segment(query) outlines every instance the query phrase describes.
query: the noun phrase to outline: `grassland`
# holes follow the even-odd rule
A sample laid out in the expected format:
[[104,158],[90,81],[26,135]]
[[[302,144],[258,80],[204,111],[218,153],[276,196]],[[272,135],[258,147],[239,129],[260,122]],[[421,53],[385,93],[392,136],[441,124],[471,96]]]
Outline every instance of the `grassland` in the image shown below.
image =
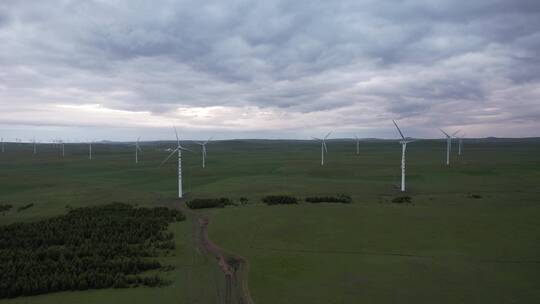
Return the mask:
[[[200,154],[184,153],[184,178],[189,197],[247,197],[251,202],[247,206],[199,211],[211,218],[210,237],[224,248],[248,259],[250,263],[249,286],[255,303],[392,303],[401,302],[432,303],[540,303],[540,186],[540,140],[486,140],[465,142],[464,157],[453,156],[451,168],[444,167],[445,145],[443,141],[421,141],[407,146],[408,186],[413,204],[394,204],[389,201],[398,195],[400,148],[396,142],[376,141],[361,143],[360,155],[354,155],[354,142],[331,140],[324,168],[319,165],[320,150],[316,143],[304,141],[257,141],[212,142],[208,147],[207,169],[200,168]],[[167,153],[163,151],[167,143],[143,144],[142,162],[135,166],[133,148],[126,145],[106,144],[94,145],[94,160],[88,160],[85,145],[67,145],[65,158],[52,146],[40,145],[38,155],[33,155],[31,145],[8,145],[0,158],[0,204],[12,204],[14,208],[0,216],[1,224],[40,219],[65,212],[66,206],[75,207],[120,201],[141,205],[163,204],[176,194],[175,163],[158,166]],[[163,258],[177,269],[165,275],[175,283],[167,287],[73,292],[1,301],[0,303],[153,303],[218,303],[221,283],[215,261],[199,254],[193,244],[191,234],[193,226],[187,221],[173,225],[177,238],[176,254]],[[290,206],[267,206],[260,203],[260,198],[269,194],[288,194],[300,197],[348,193],[354,199],[352,204],[302,204]],[[34,202],[33,207],[17,213],[17,208]]]

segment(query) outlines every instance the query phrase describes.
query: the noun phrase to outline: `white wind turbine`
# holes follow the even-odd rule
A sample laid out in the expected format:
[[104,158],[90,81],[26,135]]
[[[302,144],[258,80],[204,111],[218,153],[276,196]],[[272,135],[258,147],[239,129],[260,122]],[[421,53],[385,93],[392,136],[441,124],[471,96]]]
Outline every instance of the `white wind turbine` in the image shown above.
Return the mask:
[[449,166],[450,164],[451,145],[452,138],[460,131],[458,130],[451,134],[453,135],[450,135],[443,130],[442,129],[438,129],[446,136],[447,140],[447,150],[446,165]]
[[34,136],[33,141],[33,154],[37,154],[37,146],[36,141]]
[[65,156],[65,144],[63,140],[58,140],[58,142],[61,146],[62,154],[62,158],[66,157]]
[[462,135],[458,137],[458,155],[461,156],[463,152],[463,139],[465,136],[465,134],[462,134]]
[[410,143],[414,141],[409,137],[405,137],[395,121],[394,119],[393,122],[397,129],[402,139],[399,143],[402,145],[402,149],[401,170],[401,191],[404,192],[406,188],[405,187],[405,171],[406,165],[405,161],[406,147],[407,143]]
[[321,166],[325,165],[324,164],[324,154],[328,152],[327,150],[326,141],[329,136],[332,132],[329,132],[324,138],[320,139],[321,138],[312,137],[312,138],[321,142]]
[[212,137],[210,138],[204,142],[197,142],[197,144],[201,145],[202,151],[202,167],[204,170],[205,166],[205,161],[207,153],[206,146],[208,143],[212,138]]
[[192,150],[187,149],[182,146],[181,146],[178,134],[176,129],[174,126],[174,129],[177,141],[177,147],[170,154],[160,165],[161,166],[167,162],[175,153],[178,153],[178,197],[181,198],[183,197],[182,184],[182,152],[183,150],[192,152],[190,151]]
[[358,136],[356,135],[355,134],[356,142],[356,154],[359,155],[359,148],[360,140]]
[[92,160],[92,147],[93,141],[89,141],[89,160]]
[[135,147],[135,163],[138,164],[139,160],[138,153],[141,152],[142,154],[142,149],[141,149],[139,144],[140,140],[140,137],[139,137],[136,142]]

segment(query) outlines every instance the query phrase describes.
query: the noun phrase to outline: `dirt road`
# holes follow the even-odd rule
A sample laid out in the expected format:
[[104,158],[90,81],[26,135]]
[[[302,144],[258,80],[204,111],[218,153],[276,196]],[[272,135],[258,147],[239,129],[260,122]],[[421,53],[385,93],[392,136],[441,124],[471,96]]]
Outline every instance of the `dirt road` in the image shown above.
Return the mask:
[[186,207],[183,202],[176,201],[174,205],[183,212],[195,223],[194,240],[201,253],[206,254],[215,258],[216,262],[220,269],[223,276],[223,286],[217,288],[223,292],[219,292],[220,296],[220,303],[229,304],[253,304],[248,287],[248,279],[249,265],[246,259],[237,255],[225,251],[210,240],[208,234],[209,219],[206,217]]

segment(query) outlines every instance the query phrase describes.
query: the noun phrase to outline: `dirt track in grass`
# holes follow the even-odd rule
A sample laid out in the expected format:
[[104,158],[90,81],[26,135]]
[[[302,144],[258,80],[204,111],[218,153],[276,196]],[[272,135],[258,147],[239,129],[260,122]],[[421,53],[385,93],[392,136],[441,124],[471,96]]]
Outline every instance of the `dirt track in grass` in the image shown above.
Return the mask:
[[201,253],[211,256],[215,259],[222,275],[224,279],[219,283],[223,286],[217,286],[217,292],[221,303],[228,304],[253,304],[250,294],[248,284],[249,263],[246,259],[235,254],[226,251],[211,241],[208,234],[209,219],[206,217],[186,207],[183,202],[175,201],[174,206],[184,212],[188,218],[192,220],[195,225],[193,233],[195,243]]

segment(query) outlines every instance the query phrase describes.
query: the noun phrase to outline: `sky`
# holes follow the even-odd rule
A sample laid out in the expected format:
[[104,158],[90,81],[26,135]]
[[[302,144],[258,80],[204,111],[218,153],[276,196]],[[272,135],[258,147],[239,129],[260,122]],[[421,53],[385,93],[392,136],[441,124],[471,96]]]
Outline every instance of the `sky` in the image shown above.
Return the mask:
[[0,135],[8,140],[37,138],[43,142],[51,139],[78,140],[132,140],[140,136],[146,140],[173,139],[172,125],[176,125],[183,139],[218,138],[299,138],[320,137],[333,130],[333,137],[398,138],[392,119],[397,120],[406,136],[436,138],[443,136],[438,127],[450,132],[461,130],[466,137],[517,137],[540,136],[540,0],[482,0],[466,1],[444,0],[258,1],[217,1],[63,0],[31,1],[1,0],[0,5]]

